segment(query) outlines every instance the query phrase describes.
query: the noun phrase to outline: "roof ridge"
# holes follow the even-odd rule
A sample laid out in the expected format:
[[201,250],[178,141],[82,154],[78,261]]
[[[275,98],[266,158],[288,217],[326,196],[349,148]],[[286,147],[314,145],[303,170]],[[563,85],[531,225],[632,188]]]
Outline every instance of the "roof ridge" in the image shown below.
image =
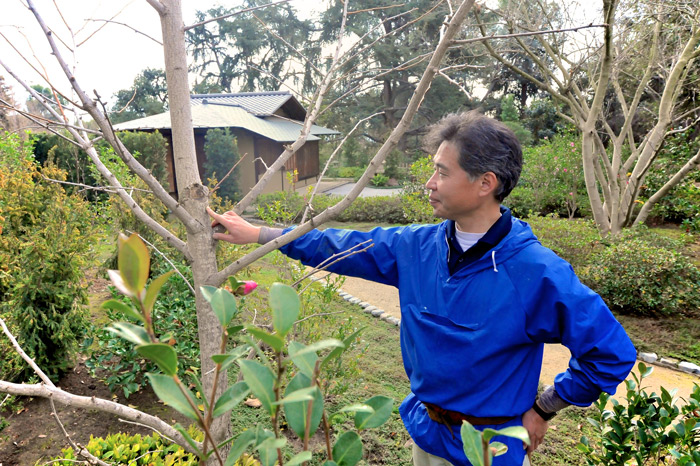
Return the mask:
[[269,95],[287,95],[292,96],[291,92],[287,91],[261,91],[259,92],[250,92],[228,93],[202,94],[191,94],[191,98],[198,99],[210,98],[219,97],[249,97]]

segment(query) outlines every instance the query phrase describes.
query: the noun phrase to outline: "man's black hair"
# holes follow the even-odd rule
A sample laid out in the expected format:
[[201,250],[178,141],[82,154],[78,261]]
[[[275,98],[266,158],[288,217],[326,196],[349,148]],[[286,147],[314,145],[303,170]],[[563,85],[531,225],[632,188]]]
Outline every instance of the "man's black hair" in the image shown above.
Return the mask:
[[467,112],[447,115],[429,129],[424,141],[427,150],[434,154],[442,142],[448,141],[455,145],[459,154],[459,166],[473,179],[487,172],[494,172],[499,182],[495,195],[498,202],[503,201],[517,184],[522,168],[522,150],[519,142],[512,130],[500,122],[481,114],[475,110]]

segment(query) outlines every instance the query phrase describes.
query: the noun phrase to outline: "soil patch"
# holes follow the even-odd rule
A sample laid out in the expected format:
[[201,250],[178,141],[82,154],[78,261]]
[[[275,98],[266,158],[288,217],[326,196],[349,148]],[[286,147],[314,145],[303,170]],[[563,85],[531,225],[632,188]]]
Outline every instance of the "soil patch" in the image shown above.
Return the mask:
[[[61,449],[67,448],[69,444],[58,424],[53,416],[49,400],[42,398],[27,398],[22,401],[22,407],[14,412],[3,411],[2,414],[10,425],[0,432],[0,466],[30,466],[61,454]],[[150,389],[140,391],[126,399],[121,395],[113,395],[104,383],[92,377],[81,359],[73,370],[64,375],[57,385],[63,390],[78,395],[96,397],[120,402],[157,416],[169,423],[179,422],[183,425],[188,425],[189,421],[178,413],[161,403]],[[86,446],[91,436],[102,437],[119,432],[147,435],[153,433],[150,429],[121,421],[117,416],[97,411],[72,408],[56,403],[56,410],[62,423],[74,442]]]

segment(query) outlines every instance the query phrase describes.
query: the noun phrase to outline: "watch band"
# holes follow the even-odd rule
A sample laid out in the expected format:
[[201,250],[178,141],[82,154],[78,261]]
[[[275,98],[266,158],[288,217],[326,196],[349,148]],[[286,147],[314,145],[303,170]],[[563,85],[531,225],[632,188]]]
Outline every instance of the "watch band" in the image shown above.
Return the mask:
[[555,412],[551,412],[549,413],[544,411],[537,403],[537,401],[535,401],[532,407],[532,408],[543,420],[548,421],[554,417],[557,413],[555,410]]

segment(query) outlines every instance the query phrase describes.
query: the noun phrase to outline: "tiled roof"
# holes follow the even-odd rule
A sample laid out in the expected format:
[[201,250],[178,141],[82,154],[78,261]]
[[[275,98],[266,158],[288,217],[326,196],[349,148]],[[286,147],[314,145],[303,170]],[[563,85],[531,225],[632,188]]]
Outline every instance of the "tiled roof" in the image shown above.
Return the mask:
[[[205,104],[200,98],[196,104],[193,97],[192,106],[193,128],[221,128],[228,127],[241,128],[263,136],[278,142],[292,142],[296,140],[300,133],[302,122],[275,116],[257,116],[248,109],[242,105],[231,102],[227,104]],[[115,130],[171,129],[170,112],[160,114],[125,122],[115,125]],[[338,134],[338,132],[324,127],[313,125],[307,140],[312,141],[318,140],[318,135]],[[267,102],[267,110],[274,106],[273,97],[268,100],[264,99],[258,102]],[[282,93],[268,93],[264,95],[281,97]],[[263,110],[262,105],[257,110]],[[231,95],[226,95],[227,100]],[[288,93],[286,97],[292,97]],[[209,95],[206,100],[209,102]]]
[[206,103],[220,105],[234,105],[241,106],[249,112],[257,116],[268,116],[274,113],[288,101],[294,97],[288,92],[284,91],[273,91],[269,92],[247,93],[219,94],[196,94],[191,96],[192,106],[202,105]]

